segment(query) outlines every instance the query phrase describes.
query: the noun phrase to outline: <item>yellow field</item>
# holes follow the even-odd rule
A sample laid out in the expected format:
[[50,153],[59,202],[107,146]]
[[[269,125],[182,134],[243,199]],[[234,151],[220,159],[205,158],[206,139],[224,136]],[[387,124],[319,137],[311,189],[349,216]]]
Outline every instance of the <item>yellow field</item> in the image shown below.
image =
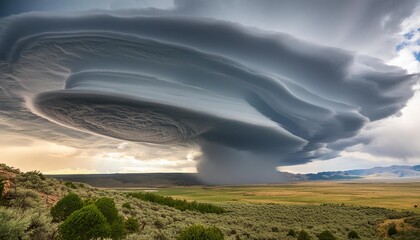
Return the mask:
[[[293,204],[324,204],[328,203],[365,206],[378,207],[401,210],[408,210],[420,213],[420,182],[412,183],[371,183],[349,182],[303,182],[299,183],[272,185],[232,186],[194,187],[159,188],[156,193],[163,195],[189,200],[196,200],[202,202],[235,202],[270,203]],[[415,209],[415,205],[419,206]]]

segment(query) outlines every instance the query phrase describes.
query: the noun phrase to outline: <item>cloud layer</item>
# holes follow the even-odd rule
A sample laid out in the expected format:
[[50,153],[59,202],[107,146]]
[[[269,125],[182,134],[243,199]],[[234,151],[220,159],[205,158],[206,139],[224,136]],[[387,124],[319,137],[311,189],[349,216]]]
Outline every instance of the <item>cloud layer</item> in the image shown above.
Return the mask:
[[0,97],[2,101],[1,117],[4,133],[20,129],[25,134],[67,142],[73,145],[91,144],[92,140],[106,137],[148,144],[161,144],[187,147],[200,146],[202,154],[198,169],[205,181],[216,183],[265,182],[275,179],[275,166],[301,164],[319,158],[327,159],[338,155],[343,147],[333,143],[355,136],[366,124],[398,113],[413,93],[411,89],[418,76],[384,64],[382,60],[335,47],[327,47],[297,39],[291,35],[249,28],[230,22],[196,17],[196,11],[186,10],[185,5],[178,3],[177,8],[170,10],[114,11],[95,11],[63,14],[47,13],[26,13],[2,19],[0,23]]

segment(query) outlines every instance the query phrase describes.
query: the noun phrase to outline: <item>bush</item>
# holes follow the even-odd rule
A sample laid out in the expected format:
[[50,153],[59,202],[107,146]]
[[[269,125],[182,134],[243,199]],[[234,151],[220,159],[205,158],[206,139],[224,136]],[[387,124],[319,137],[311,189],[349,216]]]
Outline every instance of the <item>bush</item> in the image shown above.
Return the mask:
[[388,227],[388,231],[387,231],[389,236],[391,236],[397,234],[398,232],[396,228],[396,225],[394,224],[390,224]]
[[117,217],[110,225],[110,237],[115,240],[124,238],[126,233],[125,229],[124,222],[123,218],[121,216],[117,216]]
[[96,200],[94,204],[103,215],[106,219],[106,220],[110,227],[110,237],[113,239],[123,239],[126,233],[125,230],[124,222],[123,218],[119,215],[114,200],[111,198],[105,197],[103,197],[97,200]]
[[177,238],[177,240],[223,240],[224,236],[220,229],[216,227],[207,227],[207,228],[201,225],[193,225],[183,230]]
[[83,199],[83,205],[85,206],[93,204],[94,205],[95,204],[95,200],[91,198],[85,198],[87,199]]
[[10,172],[12,173],[19,174],[20,172],[20,170],[16,168],[12,167],[9,166],[3,163],[0,163],[0,169],[2,169],[6,172]]
[[130,203],[128,202],[126,202],[122,204],[122,207],[127,209],[131,209],[132,208]]
[[318,239],[321,240],[337,240],[337,238],[333,235],[331,231],[327,230],[326,230],[322,232],[318,235]]
[[94,202],[99,211],[104,215],[107,220],[108,223],[111,224],[118,219],[119,215],[118,216],[118,211],[115,205],[115,203],[113,199],[107,197],[103,197]]
[[41,200],[37,192],[36,192],[32,190],[23,188],[23,189],[19,187],[14,191],[10,191],[8,194],[11,199],[13,199],[12,201],[8,201],[7,204],[8,207],[16,208],[20,208],[22,210],[26,210],[31,209],[38,208]]
[[154,223],[155,228],[159,229],[157,230],[163,229],[165,225],[160,220],[156,220]]
[[360,239],[360,238],[357,232],[353,230],[351,230],[348,234],[348,238],[351,239]]
[[64,183],[65,186],[73,189],[77,189],[77,186],[72,182],[67,181],[67,182]]
[[279,228],[277,227],[273,227],[271,228],[272,232],[279,232]]
[[83,202],[82,200],[77,194],[73,193],[69,193],[60,200],[51,208],[50,212],[53,218],[53,221],[62,221],[64,220],[74,212],[77,210],[81,209],[83,206]]
[[291,228],[288,232],[287,236],[296,237],[296,231],[292,229]]
[[105,217],[97,208],[95,205],[88,205],[72,213],[59,227],[59,232],[63,240],[81,240],[101,238],[106,237],[110,235],[110,229]]
[[306,231],[302,230],[299,232],[298,238],[296,239],[301,240],[311,240],[312,238]]
[[19,212],[15,210],[3,208],[0,208],[0,239],[21,239],[25,236],[25,231],[30,222],[30,219],[24,216],[22,216],[21,212]]
[[25,231],[28,235],[30,240],[38,240],[53,239],[56,234],[56,228],[51,223],[51,219],[48,215],[48,213],[46,214],[42,214],[36,210],[35,211],[35,212],[30,213],[30,221]]
[[128,218],[125,223],[125,228],[128,233],[135,233],[139,231],[139,227],[140,225],[138,220],[134,218]]
[[15,176],[14,180],[15,184],[19,185],[23,187],[46,193],[51,193],[47,182],[45,176],[43,176],[41,172],[35,171],[29,171],[31,172],[21,173]]

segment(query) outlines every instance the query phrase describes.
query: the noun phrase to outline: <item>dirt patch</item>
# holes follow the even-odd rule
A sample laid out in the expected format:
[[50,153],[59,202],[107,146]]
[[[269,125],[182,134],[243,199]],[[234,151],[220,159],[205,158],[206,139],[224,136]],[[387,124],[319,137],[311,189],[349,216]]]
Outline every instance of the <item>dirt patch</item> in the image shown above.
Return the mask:
[[6,199],[8,195],[10,190],[12,187],[12,181],[10,180],[4,180],[3,183],[4,184],[3,187],[4,187],[3,189],[3,193],[2,193],[4,197],[5,195]]
[[406,223],[405,220],[410,217],[404,217],[406,218],[392,219],[388,219],[384,221],[377,226],[377,231],[379,236],[383,239],[391,239],[388,235],[388,226],[391,224],[395,224],[397,231],[400,232],[408,230],[415,230],[416,228],[410,224]]
[[48,206],[48,207],[52,207],[54,204],[60,200],[59,196],[53,195],[49,195],[44,193],[40,193],[40,196],[45,202]]

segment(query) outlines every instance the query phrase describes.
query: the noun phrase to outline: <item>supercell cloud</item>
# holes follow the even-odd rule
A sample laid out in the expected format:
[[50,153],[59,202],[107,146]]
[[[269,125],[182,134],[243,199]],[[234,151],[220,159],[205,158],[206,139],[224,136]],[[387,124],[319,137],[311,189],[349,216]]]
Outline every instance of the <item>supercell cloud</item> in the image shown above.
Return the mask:
[[24,134],[82,145],[89,137],[118,139],[145,144],[155,144],[165,146],[200,147],[202,154],[198,160],[197,169],[204,180],[213,183],[267,182],[276,181],[276,167],[306,163],[314,159],[326,159],[336,157],[344,147],[337,143],[356,136],[366,124],[398,113],[412,95],[412,86],[419,76],[385,64],[383,60],[349,49],[317,43],[288,34],[241,25],[230,17],[226,18],[203,14],[205,18],[197,16],[197,11],[185,7],[189,2],[176,2],[176,6],[167,10],[150,9],[136,10],[96,10],[65,13],[49,12],[29,12],[2,18],[0,24],[0,88],[2,128],[4,133],[20,130]]

